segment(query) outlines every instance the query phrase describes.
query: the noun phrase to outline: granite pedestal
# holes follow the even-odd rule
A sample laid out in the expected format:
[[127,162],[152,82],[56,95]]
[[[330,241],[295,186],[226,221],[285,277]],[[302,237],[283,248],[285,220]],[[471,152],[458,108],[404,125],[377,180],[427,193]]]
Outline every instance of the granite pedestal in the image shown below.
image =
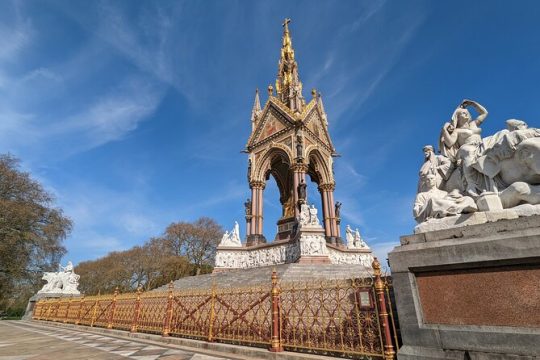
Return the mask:
[[473,359],[521,360],[540,359],[540,214],[482,224],[421,233],[401,237],[401,246],[396,247],[389,255],[403,344],[398,353],[398,360],[421,359]]
[[59,293],[38,293],[34,295],[29,299],[25,312],[25,313],[22,318],[24,320],[32,320],[32,316],[35,305],[39,300],[46,298],[50,298],[71,297],[78,297],[82,295],[69,294]]

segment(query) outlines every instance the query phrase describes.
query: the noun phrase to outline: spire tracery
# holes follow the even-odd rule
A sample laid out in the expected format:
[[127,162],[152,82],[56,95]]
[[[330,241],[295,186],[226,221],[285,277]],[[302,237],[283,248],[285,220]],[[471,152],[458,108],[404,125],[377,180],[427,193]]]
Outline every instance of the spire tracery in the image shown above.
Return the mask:
[[305,105],[305,101],[302,95],[302,84],[299,79],[298,70],[298,66],[295,59],[295,53],[292,44],[290,33],[288,26],[291,20],[286,18],[283,24],[284,30],[282,42],[281,54],[279,62],[278,73],[276,81],[276,90],[278,99],[294,112],[301,113]]

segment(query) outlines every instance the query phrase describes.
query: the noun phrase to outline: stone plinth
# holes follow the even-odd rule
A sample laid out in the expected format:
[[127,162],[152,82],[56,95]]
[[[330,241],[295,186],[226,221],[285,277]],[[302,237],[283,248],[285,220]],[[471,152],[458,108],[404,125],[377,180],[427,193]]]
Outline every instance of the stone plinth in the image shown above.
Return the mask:
[[401,246],[396,247],[389,255],[403,344],[398,353],[398,359],[532,359],[540,356],[540,273],[540,215],[515,218],[486,223],[425,232],[401,237]]
[[82,295],[69,294],[59,293],[38,293],[31,297],[28,302],[25,312],[25,313],[22,318],[24,320],[31,320],[33,312],[35,305],[40,299],[49,298],[72,297],[78,297]]
[[292,263],[321,264],[356,264],[370,268],[373,261],[372,251],[368,248],[354,249],[348,249],[343,246],[332,245],[325,242],[324,230],[320,227],[303,227],[294,239],[287,241],[281,241],[253,246],[232,247],[220,246],[217,250],[215,262],[215,272],[234,269],[246,269]]

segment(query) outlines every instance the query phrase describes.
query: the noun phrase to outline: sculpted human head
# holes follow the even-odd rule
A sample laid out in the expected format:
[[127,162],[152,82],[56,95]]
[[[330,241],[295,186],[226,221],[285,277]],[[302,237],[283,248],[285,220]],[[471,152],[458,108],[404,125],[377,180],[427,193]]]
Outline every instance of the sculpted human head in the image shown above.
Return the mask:
[[429,190],[436,188],[436,184],[437,180],[435,175],[430,173],[425,176],[425,183],[427,187],[428,191]]
[[434,154],[434,149],[432,145],[427,145],[423,147],[424,157],[425,155],[425,160],[427,160],[432,156],[430,155]]
[[471,116],[470,112],[467,109],[459,108],[455,110],[456,123],[457,121],[456,126],[458,127],[462,127],[471,120]]

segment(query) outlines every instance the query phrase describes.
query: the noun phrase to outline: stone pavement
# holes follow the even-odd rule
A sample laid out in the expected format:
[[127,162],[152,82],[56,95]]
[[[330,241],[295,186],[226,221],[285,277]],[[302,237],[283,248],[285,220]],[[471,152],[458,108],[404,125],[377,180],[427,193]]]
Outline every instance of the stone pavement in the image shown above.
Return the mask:
[[42,326],[28,322],[18,321],[0,321],[0,360],[57,360],[80,359],[103,360],[108,359],[169,360],[208,360],[247,359],[243,357],[226,357],[212,356],[178,348],[173,346],[149,344],[137,339],[126,339],[57,327]]

